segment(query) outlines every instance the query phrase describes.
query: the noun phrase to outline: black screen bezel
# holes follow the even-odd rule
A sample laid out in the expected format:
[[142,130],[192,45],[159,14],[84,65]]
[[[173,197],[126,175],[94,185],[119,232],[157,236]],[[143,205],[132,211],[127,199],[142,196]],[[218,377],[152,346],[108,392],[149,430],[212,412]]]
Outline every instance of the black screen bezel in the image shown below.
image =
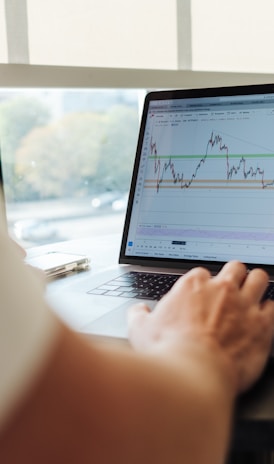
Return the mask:
[[[218,261],[214,262],[182,259],[126,256],[126,247],[135,190],[142,148],[142,145],[149,106],[150,101],[161,100],[218,97],[241,96],[267,94],[274,94],[274,84],[270,83],[268,84],[244,85],[238,86],[220,87],[189,89],[164,90],[148,92],[145,99],[137,144],[136,153],[132,176],[127,209],[125,219],[119,257],[119,264],[130,264],[143,266],[180,269],[190,269],[194,267],[201,266],[206,267],[210,270],[216,272],[225,264],[225,261]],[[247,267],[251,269],[256,267],[260,267],[264,269],[270,274],[274,274],[274,265],[259,265],[256,263],[246,263]]]

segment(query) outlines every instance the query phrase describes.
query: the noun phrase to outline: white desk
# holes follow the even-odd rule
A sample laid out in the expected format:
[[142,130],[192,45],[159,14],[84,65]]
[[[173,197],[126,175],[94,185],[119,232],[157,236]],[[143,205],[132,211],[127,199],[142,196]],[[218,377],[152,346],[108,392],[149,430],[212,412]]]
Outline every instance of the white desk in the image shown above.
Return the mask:
[[91,262],[91,271],[98,271],[104,268],[112,265],[118,262],[119,250],[121,239],[120,233],[113,235],[105,235],[101,237],[98,236],[94,237],[54,243],[54,244],[39,246],[27,250],[27,256],[34,256],[51,251],[59,251],[89,255]]
[[[115,235],[107,235],[100,237],[82,239],[63,242],[59,242],[54,244],[35,247],[27,251],[27,255],[30,257],[39,255],[51,251],[60,251],[87,255],[90,259],[90,267],[87,271],[73,272],[58,278],[47,281],[48,293],[53,294],[56,292],[62,292],[76,280],[86,279],[90,274],[91,278],[93,274],[118,263],[121,238],[121,234]],[[55,307],[56,312],[61,319],[73,328],[77,330],[76,323],[74,326],[74,320],[71,307],[66,312],[66,307],[59,308]]]

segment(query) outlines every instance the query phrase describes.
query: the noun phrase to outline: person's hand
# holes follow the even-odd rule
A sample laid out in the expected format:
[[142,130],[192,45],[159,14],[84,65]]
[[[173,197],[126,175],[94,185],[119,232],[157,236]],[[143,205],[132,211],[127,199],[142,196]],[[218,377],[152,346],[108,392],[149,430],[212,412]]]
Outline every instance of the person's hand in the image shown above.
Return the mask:
[[234,261],[226,264],[217,276],[212,277],[207,270],[200,268],[194,269],[178,280],[169,293],[161,299],[152,313],[147,306],[142,304],[134,306],[129,312],[129,338],[133,347],[138,350],[152,351],[159,348],[184,354],[184,348],[189,344],[193,343],[211,351],[213,357],[220,358],[220,353],[224,363],[231,371],[231,376],[235,378],[236,394],[250,387],[259,376],[264,368],[271,346],[274,322],[274,302],[270,301],[260,302],[268,284],[268,276],[263,270],[255,269],[247,273],[246,268],[243,264]]

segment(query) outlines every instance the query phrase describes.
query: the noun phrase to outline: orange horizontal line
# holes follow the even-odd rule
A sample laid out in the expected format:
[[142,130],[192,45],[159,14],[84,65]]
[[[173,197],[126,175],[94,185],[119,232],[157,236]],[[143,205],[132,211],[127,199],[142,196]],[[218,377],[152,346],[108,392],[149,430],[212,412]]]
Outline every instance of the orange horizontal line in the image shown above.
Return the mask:
[[[233,189],[237,190],[241,189],[258,190],[262,190],[262,186],[253,187],[251,186],[209,186],[211,185],[205,186],[194,186],[192,185],[187,188],[192,189],[210,189],[208,188],[215,189]],[[170,186],[166,186],[161,184],[159,187],[159,191],[161,189],[181,189],[185,188],[178,185]],[[150,189],[158,189],[157,183],[153,185],[146,186],[143,188]],[[274,186],[267,186],[269,187],[265,187],[265,189],[269,190],[270,189],[274,189]]]
[[[210,184],[215,183],[244,183],[242,182],[251,184],[256,183],[262,183],[262,180],[242,180],[232,179],[234,180],[214,179],[210,180],[202,179],[198,180],[194,179],[194,180],[189,179],[185,179],[184,178],[183,183],[187,183],[191,181],[191,183],[198,183],[196,184],[202,183],[206,183]],[[174,182],[174,180],[170,179],[169,181],[168,179],[166,180],[161,181],[161,184],[171,183],[175,183],[179,184],[181,183],[180,181]],[[148,183],[153,183],[153,184],[157,183],[157,180],[153,179],[147,179],[143,182]],[[264,184],[274,182],[274,179],[266,180],[264,178]]]

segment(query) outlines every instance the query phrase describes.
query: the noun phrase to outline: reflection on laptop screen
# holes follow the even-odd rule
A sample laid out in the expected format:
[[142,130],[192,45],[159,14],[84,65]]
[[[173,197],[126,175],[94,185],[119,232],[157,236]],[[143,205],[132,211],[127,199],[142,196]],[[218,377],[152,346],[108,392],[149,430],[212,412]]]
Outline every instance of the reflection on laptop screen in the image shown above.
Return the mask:
[[124,255],[131,257],[171,258],[176,260],[225,261],[232,259],[238,259],[246,263],[273,264],[274,246],[274,94],[263,94],[214,97],[151,100],[148,107],[132,209]]

